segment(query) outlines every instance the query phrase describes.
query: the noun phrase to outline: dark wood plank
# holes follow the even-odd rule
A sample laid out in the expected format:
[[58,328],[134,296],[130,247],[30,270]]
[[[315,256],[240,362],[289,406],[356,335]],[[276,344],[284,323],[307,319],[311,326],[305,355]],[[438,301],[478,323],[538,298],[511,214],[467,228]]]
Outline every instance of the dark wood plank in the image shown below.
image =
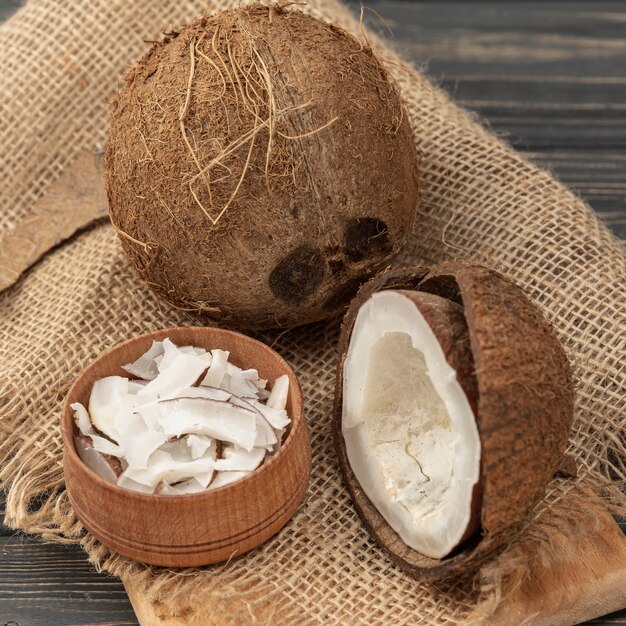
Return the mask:
[[[532,2],[438,1],[404,2],[396,0],[370,0],[367,5],[378,12],[394,33],[396,47],[408,60],[421,67],[458,101],[479,113],[491,127],[541,166],[549,168],[563,181],[584,197],[620,238],[626,239],[626,9],[624,2]],[[378,31],[385,32],[375,16],[366,13],[366,23]]]
[[[138,623],[124,588],[119,579],[97,572],[88,562],[84,552],[79,546],[66,546],[44,543],[36,539],[17,533],[0,523],[0,624],[11,623],[15,626],[72,626],[96,624],[115,626],[134,626]],[[0,520],[4,520],[4,500],[0,496]]]
[[87,562],[83,551],[77,547],[67,547],[42,543],[22,536],[0,538],[0,623],[13,622],[22,626],[63,626],[97,624],[124,626],[136,625],[137,621],[124,589],[119,580],[96,572]]
[[19,0],[0,0],[0,22],[7,18],[11,14],[22,4]]
[[0,538],[3,537],[10,536],[15,533],[9,529],[4,525],[5,509],[5,496],[4,492],[0,489]]
[[553,174],[587,201],[594,209],[598,215],[621,240],[626,244],[626,150],[620,153],[603,150],[554,149],[541,152],[528,151],[527,156],[541,167],[550,170]]
[[3,525],[5,501],[0,494],[0,626],[8,623],[17,626],[73,626],[93,624],[106,624],[112,626],[136,626],[138,622],[123,585],[117,578],[98,573],[87,561],[84,551],[79,546],[63,546],[45,543],[12,530]]
[[591,620],[582,625],[583,626],[587,625],[602,626],[624,626],[626,623],[626,611],[620,611],[618,612],[612,613],[601,618]]

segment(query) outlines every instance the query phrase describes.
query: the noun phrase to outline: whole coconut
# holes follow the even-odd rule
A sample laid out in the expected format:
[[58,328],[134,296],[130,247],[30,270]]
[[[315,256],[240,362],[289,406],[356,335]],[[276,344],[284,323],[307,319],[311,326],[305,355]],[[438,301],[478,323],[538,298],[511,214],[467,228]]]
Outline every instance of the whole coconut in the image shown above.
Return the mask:
[[257,4],[201,19],[158,42],[128,74],[114,104],[106,154],[106,177],[111,219],[134,266],[159,297],[177,307],[201,313],[222,324],[250,327],[292,326],[328,317],[347,304],[361,283],[386,266],[405,241],[414,221],[417,199],[417,157],[414,141],[398,92],[372,51],[345,31],[297,11]]

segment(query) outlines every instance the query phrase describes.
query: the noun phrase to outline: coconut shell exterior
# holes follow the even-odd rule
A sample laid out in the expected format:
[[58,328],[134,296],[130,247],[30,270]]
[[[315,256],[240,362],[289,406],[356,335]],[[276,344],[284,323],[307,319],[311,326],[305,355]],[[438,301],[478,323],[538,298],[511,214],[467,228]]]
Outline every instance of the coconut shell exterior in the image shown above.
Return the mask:
[[413,225],[417,204],[417,155],[414,138],[397,89],[369,47],[341,29],[295,10],[256,4],[206,17],[170,34],[132,68],[114,102],[105,159],[110,216],[123,247],[140,275],[160,298],[174,306],[199,313],[222,325],[248,327],[293,326],[325,318],[345,308],[361,284],[385,267],[402,246]]
[[[334,412],[334,435],[341,468],[356,508],[370,534],[384,548],[395,563],[412,576],[429,581],[450,577],[477,566],[500,547],[514,529],[520,526],[544,495],[548,484],[559,465],[566,447],[573,414],[573,386],[569,363],[552,327],[537,308],[516,285],[494,271],[473,263],[454,260],[429,269],[409,268],[380,275],[362,287],[345,316],[340,340]],[[478,490],[474,492],[473,506],[480,502],[480,529],[454,552],[444,559],[431,559],[406,546],[371,503],[356,480],[348,463],[341,427],[343,396],[343,367],[358,310],[373,293],[386,289],[411,289],[441,296],[463,307],[474,366],[474,389],[477,393],[475,413],[481,441],[481,473]],[[464,372],[459,379],[469,399],[468,389]],[[442,343],[448,362],[454,367],[454,358]]]

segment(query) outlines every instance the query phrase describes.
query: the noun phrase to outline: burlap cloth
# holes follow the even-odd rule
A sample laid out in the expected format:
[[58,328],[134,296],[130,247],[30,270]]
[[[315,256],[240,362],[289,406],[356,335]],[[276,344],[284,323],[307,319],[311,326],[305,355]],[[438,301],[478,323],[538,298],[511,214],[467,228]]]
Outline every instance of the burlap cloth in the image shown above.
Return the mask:
[[[146,597],[159,599],[175,612],[191,594],[213,603],[222,623],[407,623],[438,624],[463,622],[479,600],[496,605],[502,575],[523,569],[529,543],[542,541],[549,556],[550,534],[575,522],[578,513],[567,510],[567,492],[584,483],[601,483],[606,477],[624,481],[624,417],[626,278],[624,257],[615,240],[582,201],[547,174],[526,161],[447,98],[441,90],[406,69],[385,45],[378,50],[400,86],[423,158],[421,212],[403,259],[426,263],[464,255],[491,264],[521,284],[556,327],[574,365],[577,381],[576,414],[568,451],[579,461],[578,479],[554,479],[549,494],[501,557],[488,563],[478,576],[433,588],[414,581],[398,570],[368,537],[350,503],[333,451],[330,424],[338,322],[261,335],[289,360],[301,377],[313,443],[313,475],[305,501],[291,522],[261,549],[225,565],[173,573],[149,568],[110,553],[86,533],[71,511],[63,485],[61,440],[58,427],[62,399],[78,371],[104,349],[135,334],[162,327],[202,322],[159,304],[131,270],[110,225],[103,222],[58,248],[0,298],[0,479],[7,492],[6,523],[49,540],[81,543],[96,566],[117,575],[133,575],[145,584]],[[32,205],[82,149],[102,149],[107,125],[106,105],[126,67],[148,48],[144,40],[158,38],[161,32],[203,13],[236,4],[228,1],[116,0],[32,0],[0,28],[0,173],[0,235],[29,214]],[[333,0],[311,0],[304,9],[359,34],[358,19]],[[612,505],[624,507],[624,498],[613,488]]]

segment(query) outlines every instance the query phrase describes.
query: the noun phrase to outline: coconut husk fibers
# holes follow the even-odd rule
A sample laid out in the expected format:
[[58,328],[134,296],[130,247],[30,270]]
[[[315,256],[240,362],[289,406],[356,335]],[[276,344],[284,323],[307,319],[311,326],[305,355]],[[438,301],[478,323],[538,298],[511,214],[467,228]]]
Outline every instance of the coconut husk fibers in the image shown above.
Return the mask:
[[[357,509],[370,533],[400,567],[411,575],[426,580],[436,580],[473,567],[504,544],[543,497],[547,486],[561,462],[566,447],[573,414],[573,391],[569,363],[552,327],[519,287],[488,268],[462,261],[447,261],[427,271],[419,267],[379,275],[361,288],[347,311],[341,330],[335,396],[333,431],[341,468]],[[428,558],[405,545],[367,498],[349,466],[342,432],[343,368],[355,321],[361,306],[376,292],[391,288],[404,293],[414,301],[438,338],[448,362],[454,369],[473,410],[481,438],[481,470],[479,483],[473,493],[472,510],[479,512],[480,533],[470,538],[471,524],[463,539],[469,540],[443,560]],[[413,291],[402,291],[404,285],[414,285]]]
[[123,246],[143,279],[166,301],[184,310],[195,310],[214,322],[242,327],[294,326],[329,317],[348,303],[360,284],[387,265],[405,242],[413,224],[417,202],[417,155],[413,135],[396,89],[370,48],[342,29],[297,11],[255,4],[199,19],[155,44],[130,71],[114,102],[105,158],[110,214]]
[[[0,479],[7,492],[6,523],[49,540],[82,544],[94,564],[108,572],[133,577],[148,599],[161,599],[163,611],[185,611],[187,598],[210,602],[224,623],[269,623],[343,623],[462,623],[482,599],[497,605],[504,577],[524,574],[527,560],[538,543],[542,560],[549,564],[556,532],[572,534],[589,525],[585,504],[572,508],[568,495],[582,486],[625,477],[623,433],[626,377],[623,363],[626,263],[618,244],[583,201],[489,133],[434,85],[406,71],[387,45],[375,43],[380,58],[397,80],[421,153],[421,215],[399,261],[427,265],[457,257],[471,257],[503,272],[524,290],[552,324],[565,348],[575,373],[575,416],[567,449],[578,465],[577,478],[551,480],[547,494],[501,554],[483,565],[479,575],[432,587],[406,576],[371,539],[356,512],[342,480],[332,438],[331,421],[338,323],[320,323],[298,330],[258,335],[285,356],[301,378],[314,449],[311,488],[293,520],[265,546],[225,565],[176,573],[148,568],[112,555],[85,532],[70,508],[63,486],[59,422],[62,400],[77,373],[104,349],[135,334],[169,326],[199,322],[160,303],[133,272],[111,226],[100,224],[54,251],[0,298]],[[156,39],[164,29],[192,21],[200,13],[233,6],[225,2],[131,0],[113,5],[106,0],[30,1],[0,28],[0,109],[0,169],[7,183],[0,188],[0,232],[27,218],[34,203],[82,150],[104,147],[109,103],[117,90],[119,76],[147,50],[143,39]],[[332,0],[313,0],[301,10],[331,21],[358,35],[360,26],[353,14]],[[624,498],[614,489],[613,505],[624,505]]]

